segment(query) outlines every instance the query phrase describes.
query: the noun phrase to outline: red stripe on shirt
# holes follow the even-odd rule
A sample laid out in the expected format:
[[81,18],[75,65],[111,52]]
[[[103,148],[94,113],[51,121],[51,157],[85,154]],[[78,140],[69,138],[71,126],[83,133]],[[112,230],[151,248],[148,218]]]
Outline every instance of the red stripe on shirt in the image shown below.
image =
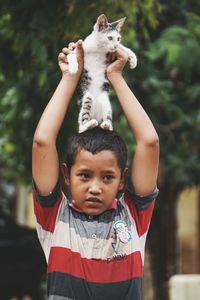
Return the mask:
[[89,282],[97,282],[102,283],[117,282],[132,279],[130,278],[142,277],[143,271],[141,256],[139,251],[133,253],[120,260],[116,260],[108,262],[106,260],[81,258],[79,253],[73,252],[69,249],[60,247],[52,247],[51,250],[48,265],[48,273],[55,272],[59,272],[63,273],[68,274],[75,277],[82,278]]
[[58,211],[61,201],[63,197],[61,193],[61,195],[56,202],[53,207],[42,207],[38,201],[36,199],[35,194],[33,191],[34,208],[34,212],[36,216],[37,222],[41,225],[44,230],[51,232],[55,231],[54,230],[56,220]]
[[124,196],[124,200],[127,205],[128,205],[131,215],[133,218],[136,224],[138,235],[141,236],[148,231],[148,226],[149,226],[153,211],[155,203],[155,200],[152,200],[152,201],[146,209],[144,209],[138,210],[135,205],[134,202],[134,201],[128,192],[126,192]]

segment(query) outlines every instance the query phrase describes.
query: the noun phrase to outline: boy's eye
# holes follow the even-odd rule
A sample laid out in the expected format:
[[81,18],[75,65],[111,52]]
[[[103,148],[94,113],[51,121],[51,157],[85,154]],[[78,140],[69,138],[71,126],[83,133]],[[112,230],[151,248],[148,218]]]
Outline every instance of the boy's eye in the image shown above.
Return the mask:
[[90,178],[90,174],[88,173],[79,173],[78,176],[83,180],[88,180]]
[[111,175],[105,175],[104,177],[104,181],[111,181],[114,177]]
[[113,40],[113,37],[111,36],[106,37],[109,39],[107,40]]

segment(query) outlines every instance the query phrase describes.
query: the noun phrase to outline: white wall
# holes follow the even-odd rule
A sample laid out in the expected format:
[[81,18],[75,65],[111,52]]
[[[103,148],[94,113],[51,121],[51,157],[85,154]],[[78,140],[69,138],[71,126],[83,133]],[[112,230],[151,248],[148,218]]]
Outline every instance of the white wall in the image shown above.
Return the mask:
[[200,299],[200,275],[175,275],[170,278],[169,283],[169,288],[170,300],[196,300]]

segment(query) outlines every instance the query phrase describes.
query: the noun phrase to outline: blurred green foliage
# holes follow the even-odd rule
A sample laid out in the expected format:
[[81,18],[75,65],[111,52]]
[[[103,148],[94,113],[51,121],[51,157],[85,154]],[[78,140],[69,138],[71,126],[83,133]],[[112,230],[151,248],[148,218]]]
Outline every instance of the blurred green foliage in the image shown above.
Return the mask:
[[199,78],[200,72],[200,56],[199,52],[200,42],[200,17],[193,13],[186,14],[186,22],[184,27],[174,25],[166,28],[155,42],[151,43],[150,47],[146,54],[148,61],[151,66],[149,76],[145,76],[144,87],[149,96],[149,100],[152,105],[152,109],[156,111],[156,116],[155,125],[160,133],[161,147],[161,161],[165,170],[163,170],[165,177],[164,184],[168,183],[170,185],[181,191],[185,186],[199,183],[200,160],[199,154],[200,146],[199,140],[200,132],[200,110],[199,106],[200,92]]
[[[57,65],[57,56],[60,50],[71,41],[86,37],[92,29],[98,15],[105,12],[111,21],[115,20],[124,16],[128,17],[124,31],[124,35],[129,42],[131,47],[136,48],[140,38],[144,40],[148,38],[148,30],[155,27],[157,23],[156,18],[159,8],[158,4],[156,0],[146,0],[141,2],[136,0],[126,1],[100,1],[96,2],[92,1],[51,1],[43,0],[39,2],[34,0],[22,1],[1,0],[0,21],[0,46],[1,50],[0,61],[0,80],[1,84],[0,93],[0,113],[1,117],[0,130],[0,141],[1,153],[0,162],[6,162],[8,172],[7,176],[19,177],[24,180],[30,180],[31,172],[31,147],[32,139],[35,127],[42,112],[53,92],[59,80],[60,76],[59,69]],[[76,101],[73,101],[68,117],[68,122],[64,124],[58,142],[58,147],[62,157],[66,142],[66,137],[77,129],[76,127],[77,113]]]

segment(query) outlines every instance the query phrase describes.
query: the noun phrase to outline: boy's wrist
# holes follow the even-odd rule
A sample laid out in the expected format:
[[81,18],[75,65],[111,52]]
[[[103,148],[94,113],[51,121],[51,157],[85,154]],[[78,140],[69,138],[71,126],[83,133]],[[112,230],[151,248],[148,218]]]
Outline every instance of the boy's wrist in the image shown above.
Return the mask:
[[117,84],[119,81],[120,80],[124,79],[123,78],[122,73],[118,72],[114,73],[107,74],[108,79],[113,86],[115,83]]
[[77,85],[80,78],[80,75],[75,74],[73,75],[66,72],[67,73],[62,73],[62,80],[67,81],[65,82],[70,82],[71,84],[75,84]]

